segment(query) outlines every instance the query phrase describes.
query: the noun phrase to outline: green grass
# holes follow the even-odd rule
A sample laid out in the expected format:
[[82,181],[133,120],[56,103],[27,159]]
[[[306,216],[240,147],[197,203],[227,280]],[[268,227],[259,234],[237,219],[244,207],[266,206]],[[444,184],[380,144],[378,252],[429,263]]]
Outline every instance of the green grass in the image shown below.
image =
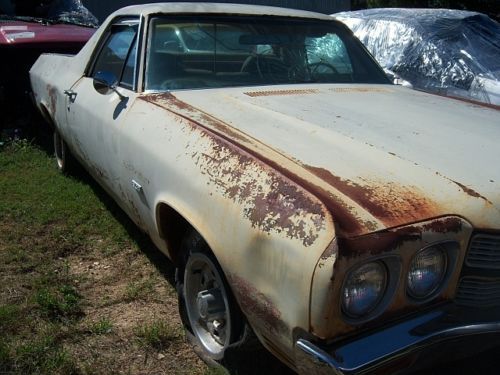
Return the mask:
[[[86,254],[87,250],[100,247],[103,255],[118,253],[124,243],[133,244],[126,229],[100,199],[94,184],[85,177],[66,177],[59,173],[51,155],[26,141],[17,141],[0,147],[0,372],[19,374],[69,374],[78,373],[77,359],[65,348],[68,332],[77,332],[77,327],[83,315],[83,301],[78,289],[77,278],[71,274],[66,259],[77,254]],[[93,334],[100,335],[111,331],[111,322],[102,319],[89,329]]]
[[139,282],[131,282],[127,284],[125,292],[125,301],[131,301],[139,299],[146,299],[152,295],[154,291],[154,284],[152,280],[146,279],[148,280],[142,280]]
[[92,334],[97,335],[102,335],[107,334],[112,332],[113,326],[112,322],[107,318],[102,318],[98,321],[93,323],[89,326],[89,330]]
[[166,320],[155,320],[155,321],[138,326],[135,331],[138,341],[141,346],[148,346],[157,350],[163,350],[174,342],[179,341],[183,336],[183,332],[177,327],[171,326]]

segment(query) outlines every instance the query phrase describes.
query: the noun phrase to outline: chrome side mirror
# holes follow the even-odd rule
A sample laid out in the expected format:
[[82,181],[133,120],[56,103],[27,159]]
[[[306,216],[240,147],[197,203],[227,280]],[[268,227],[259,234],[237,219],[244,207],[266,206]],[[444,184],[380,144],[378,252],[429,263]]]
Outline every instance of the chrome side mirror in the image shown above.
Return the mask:
[[115,92],[119,96],[121,100],[124,100],[126,97],[121,94],[116,88],[118,83],[116,76],[111,72],[107,71],[99,71],[94,74],[93,80],[93,85],[95,90],[99,93],[103,95],[107,95],[111,92]]

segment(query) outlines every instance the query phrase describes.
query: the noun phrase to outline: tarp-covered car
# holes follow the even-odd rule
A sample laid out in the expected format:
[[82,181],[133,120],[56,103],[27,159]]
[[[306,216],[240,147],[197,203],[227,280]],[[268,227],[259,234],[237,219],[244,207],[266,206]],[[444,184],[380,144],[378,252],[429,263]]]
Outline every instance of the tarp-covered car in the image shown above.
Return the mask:
[[453,97],[458,97],[494,105],[500,105],[500,24],[483,14],[468,11],[441,9],[392,9],[372,9],[334,14],[333,16],[348,25],[383,67],[411,84],[414,88]]
[[0,106],[2,114],[0,121],[0,136],[3,128],[21,128],[25,130],[29,126],[31,102],[28,93],[30,89],[29,80],[29,70],[41,53],[48,52],[53,52],[73,54],[77,53],[93,34],[97,26],[97,19],[82,5],[80,0],[20,1],[0,0]]
[[[346,26],[327,15],[271,7],[200,3],[166,3],[127,7],[111,15],[76,57],[44,53],[31,69],[30,76],[38,108],[53,126],[57,165],[63,171],[69,171],[76,158],[175,264],[180,313],[188,336],[205,359],[220,360],[231,350],[241,349],[253,331],[265,347],[292,368],[304,374],[370,372],[384,373],[446,361],[446,350],[469,355],[500,343],[500,186],[499,111],[392,85],[382,70]],[[440,356],[428,355],[438,344]]]

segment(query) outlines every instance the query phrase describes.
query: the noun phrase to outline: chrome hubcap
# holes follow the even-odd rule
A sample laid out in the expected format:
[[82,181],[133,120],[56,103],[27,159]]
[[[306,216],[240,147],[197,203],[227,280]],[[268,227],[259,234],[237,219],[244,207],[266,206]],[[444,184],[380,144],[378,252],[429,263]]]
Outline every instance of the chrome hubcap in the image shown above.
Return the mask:
[[194,253],[190,257],[186,266],[184,281],[184,291],[187,313],[193,332],[208,352],[215,358],[221,357],[225,349],[229,345],[230,333],[230,321],[228,300],[224,285],[215,265],[210,258],[201,253]]

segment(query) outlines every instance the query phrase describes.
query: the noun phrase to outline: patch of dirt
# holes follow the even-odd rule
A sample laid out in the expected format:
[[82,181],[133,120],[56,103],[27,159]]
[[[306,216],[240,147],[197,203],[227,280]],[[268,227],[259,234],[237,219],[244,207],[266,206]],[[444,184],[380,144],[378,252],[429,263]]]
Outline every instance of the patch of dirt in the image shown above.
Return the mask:
[[[136,249],[123,249],[120,253],[107,257],[98,254],[101,250],[97,247],[92,254],[86,254],[84,258],[78,255],[67,258],[70,270],[77,283],[79,292],[85,302],[83,308],[85,317],[79,324],[79,328],[84,334],[79,336],[75,341],[67,345],[67,349],[81,362],[88,372],[92,373],[105,371],[109,373],[144,374],[156,373],[175,374],[201,374],[207,371],[206,365],[195,354],[182,336],[182,328],[177,308],[177,299],[174,288],[146,256]],[[174,340],[160,351],[140,343],[136,333],[138,328],[159,320],[168,321],[169,327],[179,334],[179,338]],[[108,321],[112,327],[110,333],[100,334],[92,333],[88,328],[100,321]],[[138,291],[134,294],[129,290],[135,287]]]

